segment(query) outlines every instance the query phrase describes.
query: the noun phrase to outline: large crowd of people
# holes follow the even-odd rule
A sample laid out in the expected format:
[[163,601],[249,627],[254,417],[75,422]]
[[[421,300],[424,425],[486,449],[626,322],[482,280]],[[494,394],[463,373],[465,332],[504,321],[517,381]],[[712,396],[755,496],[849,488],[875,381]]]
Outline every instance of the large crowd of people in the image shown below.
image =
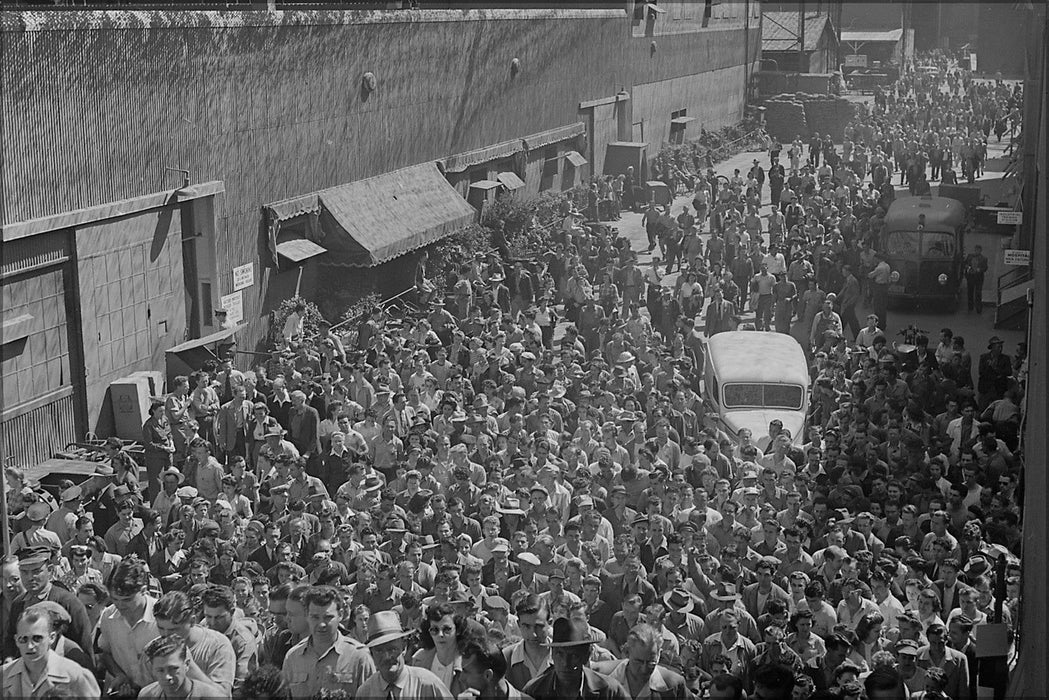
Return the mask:
[[[876,240],[898,176],[918,193],[932,180],[978,175],[986,138],[1016,111],[1019,91],[1000,83],[979,83],[944,62],[939,73],[907,71],[836,144],[827,136],[770,146],[769,165],[727,178],[690,170],[691,205],[677,212],[633,200],[633,173],[602,190],[622,207],[644,209],[652,263],[641,266],[628,240],[572,211],[540,261],[508,261],[496,251],[462,261],[448,298],[411,317],[376,308],[349,335],[324,323],[314,334],[295,312],[268,361],[238,370],[232,356],[177,380],[151,408],[137,457],[111,439],[103,489],[64,483],[54,503],[15,466],[5,471],[14,540],[2,566],[3,697],[431,699],[435,698],[906,698],[974,700],[998,659],[976,654],[975,629],[1001,620],[1013,634],[1018,619],[1022,452],[1019,440],[1026,366],[1022,348],[1011,358],[996,337],[974,364],[963,339],[945,328],[936,340],[917,333],[903,352],[887,339],[886,268]],[[811,397],[803,435],[792,435],[776,420],[761,434],[727,434],[706,413],[701,382],[706,338],[735,330],[790,333],[811,362]]]

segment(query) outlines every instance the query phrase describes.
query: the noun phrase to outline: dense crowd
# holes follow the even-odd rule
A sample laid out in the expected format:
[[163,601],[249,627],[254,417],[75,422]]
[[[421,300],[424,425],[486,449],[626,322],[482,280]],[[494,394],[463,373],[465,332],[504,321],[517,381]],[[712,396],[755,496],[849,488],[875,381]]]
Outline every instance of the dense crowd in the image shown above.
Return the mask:
[[[1018,614],[1023,353],[1010,357],[996,338],[974,367],[964,340],[945,328],[936,341],[918,333],[904,352],[886,338],[888,270],[876,242],[897,173],[918,193],[929,180],[979,173],[985,137],[1015,110],[1018,92],[1001,84],[977,83],[944,63],[940,75],[908,71],[837,144],[821,137],[770,146],[770,164],[726,179],[681,165],[695,198],[678,213],[650,204],[644,214],[654,263],[641,267],[627,240],[571,210],[540,261],[508,261],[496,251],[463,261],[447,299],[414,316],[395,317],[378,307],[349,335],[326,324],[307,334],[301,309],[291,315],[269,360],[243,372],[230,357],[181,378],[151,408],[137,459],[119,439],[109,441],[104,489],[64,483],[54,504],[14,466],[5,473],[14,540],[2,568],[4,697],[40,697],[449,698],[873,698],[975,699],[979,675],[998,660],[977,657],[973,631],[999,619],[1013,630]],[[726,434],[705,415],[701,382],[706,337],[739,329],[746,307],[755,312],[754,328],[794,335],[811,363],[811,394],[804,435],[790,435],[777,420],[762,434]],[[598,192],[619,206],[641,208],[632,172]],[[994,585],[998,566],[1007,568],[1004,591]],[[857,307],[874,308],[861,325]]]

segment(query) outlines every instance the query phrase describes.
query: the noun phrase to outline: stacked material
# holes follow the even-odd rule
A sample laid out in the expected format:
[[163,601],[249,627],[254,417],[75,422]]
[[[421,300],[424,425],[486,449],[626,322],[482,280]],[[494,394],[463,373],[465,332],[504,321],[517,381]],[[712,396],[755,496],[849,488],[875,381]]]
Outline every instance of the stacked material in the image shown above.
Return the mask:
[[772,137],[784,142],[788,142],[794,139],[799,134],[806,138],[810,133],[807,122],[804,104],[801,100],[795,99],[792,94],[780,94],[765,102],[766,112],[766,131]]
[[807,123],[810,130],[825,136],[829,133],[835,142],[841,142],[844,137],[844,130],[848,123],[856,118],[856,105],[841,97],[825,95],[805,95],[804,105]]
[[842,141],[845,126],[856,117],[856,105],[841,97],[803,93],[785,93],[773,97],[765,102],[766,112],[766,129],[769,135],[782,141],[791,139],[800,134],[804,139],[816,133],[824,136],[829,133],[835,142]]

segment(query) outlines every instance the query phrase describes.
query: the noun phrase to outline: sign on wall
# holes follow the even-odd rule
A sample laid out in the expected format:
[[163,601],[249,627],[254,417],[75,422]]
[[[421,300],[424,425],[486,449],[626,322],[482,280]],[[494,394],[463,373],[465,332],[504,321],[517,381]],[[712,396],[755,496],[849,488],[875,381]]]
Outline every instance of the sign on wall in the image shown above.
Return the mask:
[[1022,211],[999,211],[997,214],[997,224],[1002,225],[1022,225]]
[[867,68],[868,64],[868,55],[852,54],[848,54],[844,56],[844,66],[851,68]]
[[254,267],[251,262],[233,269],[233,290],[238,291],[254,285]]
[[232,323],[240,323],[244,319],[243,296],[242,291],[237,291],[227,295],[220,297],[220,305],[227,313],[227,320]]
[[1019,266],[1026,266],[1030,265],[1031,251],[1027,250],[1013,249],[1005,249],[1003,259],[1004,265]]

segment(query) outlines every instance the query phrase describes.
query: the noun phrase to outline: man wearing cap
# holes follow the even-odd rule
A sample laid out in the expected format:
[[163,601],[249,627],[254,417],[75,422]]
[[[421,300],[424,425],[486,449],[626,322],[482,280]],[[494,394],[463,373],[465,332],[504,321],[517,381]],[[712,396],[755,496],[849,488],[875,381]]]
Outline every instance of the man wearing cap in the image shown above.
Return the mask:
[[627,700],[631,697],[619,682],[588,667],[594,636],[587,622],[579,619],[558,618],[553,623],[550,643],[551,666],[534,678],[523,688],[523,692],[538,700],[553,700],[582,698],[608,700]]
[[412,633],[403,630],[397,612],[383,611],[372,615],[368,622],[367,649],[361,653],[370,653],[375,671],[358,688],[356,697],[363,699],[394,700],[451,700],[452,696],[450,692],[433,672],[422,667],[410,666],[405,663],[406,638]]
[[82,501],[83,493],[81,487],[73,486],[62,491],[60,495],[61,505],[48,517],[45,529],[56,534],[60,542],[66,542],[70,540],[75,530],[76,519],[82,514]]
[[541,564],[540,558],[531,552],[523,552],[517,555],[517,564],[520,569],[520,573],[510,579],[499,595],[511,601],[515,593],[520,590],[525,590],[531,593],[539,593],[548,589],[548,580],[546,576],[536,573]]
[[68,631],[69,638],[85,650],[92,649],[92,627],[84,605],[75,594],[53,583],[54,576],[53,559],[59,548],[42,547],[34,549],[24,549],[19,552],[18,568],[25,591],[11,602],[10,616],[6,621],[7,627],[4,631],[4,639],[3,650],[13,652],[16,648],[14,641],[16,623],[24,611],[35,603],[50,601],[57,603],[67,610],[71,619]]
[[17,554],[23,549],[28,549],[40,547],[48,547],[57,550],[61,549],[62,543],[57,534],[44,527],[45,523],[52,514],[50,507],[45,502],[37,501],[28,507],[25,512],[25,518],[28,526],[26,530],[18,533],[11,541],[11,552]]
[[926,630],[928,644],[919,650],[916,661],[917,665],[927,670],[934,667],[942,669],[946,677],[946,693],[948,698],[962,700],[972,700],[969,691],[969,673],[968,660],[965,654],[947,646],[947,626],[938,620],[931,623]]

